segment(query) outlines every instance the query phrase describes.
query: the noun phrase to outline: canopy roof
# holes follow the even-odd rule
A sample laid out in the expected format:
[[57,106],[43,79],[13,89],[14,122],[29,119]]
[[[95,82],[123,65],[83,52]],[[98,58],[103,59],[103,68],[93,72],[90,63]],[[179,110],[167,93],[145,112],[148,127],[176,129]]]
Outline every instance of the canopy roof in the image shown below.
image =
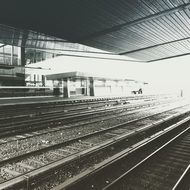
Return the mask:
[[[65,44],[72,43],[82,44],[117,54],[122,55],[126,55],[133,58],[148,62],[186,55],[190,54],[190,4],[189,0],[72,0],[50,1],[37,1],[39,2],[18,0],[10,1],[7,0],[2,7],[0,14],[0,28],[0,42],[7,44],[14,43],[20,46],[25,46],[28,38],[30,38],[31,30],[36,32],[36,36],[32,37],[30,46],[36,46],[39,41],[48,43],[53,42]],[[16,28],[16,31],[12,28],[8,34],[4,25]],[[50,45],[52,49],[57,48],[53,45]],[[54,36],[53,40],[48,36]],[[43,48],[44,43],[40,44]]]

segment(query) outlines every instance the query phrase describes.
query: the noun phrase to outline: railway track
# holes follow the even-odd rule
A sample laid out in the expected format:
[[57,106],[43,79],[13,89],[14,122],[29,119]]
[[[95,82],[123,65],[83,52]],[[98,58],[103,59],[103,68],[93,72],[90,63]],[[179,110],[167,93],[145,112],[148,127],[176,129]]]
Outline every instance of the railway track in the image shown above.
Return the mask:
[[[7,125],[21,123],[27,120],[28,121],[36,120],[41,119],[54,118],[54,117],[57,118],[61,116],[75,116],[79,115],[80,112],[85,114],[86,113],[94,112],[95,113],[98,111],[106,111],[106,107],[108,109],[116,108],[114,107],[119,108],[123,106],[126,106],[121,103],[115,104],[107,104],[109,103],[105,104],[99,108],[94,108],[86,106],[85,110],[75,109],[75,111],[69,112],[67,109],[59,111],[53,111],[42,113],[35,115],[31,114],[23,116],[22,115],[14,117],[15,116],[1,118],[0,120],[1,124],[6,126]],[[144,103],[145,105],[147,104],[151,104],[158,103],[158,101],[154,101],[149,103],[145,102],[145,103],[143,102],[136,104],[134,104],[126,105],[130,107],[132,106],[136,106],[141,105]],[[166,101],[169,102],[171,101]]]
[[111,184],[104,188],[104,190],[112,190],[142,189],[158,189],[169,190],[173,188],[178,180],[181,176],[190,163],[190,124],[188,124],[189,127],[171,139],[169,138],[167,143],[163,145],[158,149],[145,158],[140,162],[128,171],[118,178],[111,183]]
[[[11,127],[2,130],[1,132],[0,145],[11,141],[15,141],[21,139],[30,138],[32,137],[50,133],[55,132],[64,132],[61,130],[67,130],[65,129],[77,127],[77,129],[83,131],[83,128],[79,128],[82,126],[89,126],[89,128],[94,128],[94,127],[88,125],[96,124],[100,123],[100,124],[104,122],[104,126],[105,125],[105,121],[110,120],[109,124],[113,119],[119,122],[123,122],[120,120],[125,120],[123,119],[127,117],[129,121],[132,118],[138,117],[138,113],[141,111],[146,111],[150,109],[151,104],[147,104],[149,105],[141,105],[137,107],[135,106],[130,107],[132,108],[125,108],[125,106],[122,110],[121,108],[112,110],[108,109],[107,112],[101,112],[91,117],[84,117],[77,121],[75,120],[71,122],[66,125],[60,125],[56,127],[56,126],[53,128],[49,128],[41,129],[41,131],[38,124],[38,128],[36,132],[31,132],[30,129],[27,132],[27,127],[25,130],[21,130],[22,135],[15,135],[13,134],[18,133],[18,131]],[[158,108],[158,106],[153,106],[156,104],[152,104],[151,110]],[[162,106],[168,106],[164,104],[163,104]],[[11,130],[11,135],[9,135],[9,134]],[[23,132],[26,131],[26,133]]]
[[[144,130],[148,130],[153,126],[166,122],[163,118],[163,113],[162,118],[159,122],[157,121],[160,116],[156,117],[155,113],[152,122],[147,125],[148,122],[142,119],[140,123],[137,123],[140,121],[133,121],[104,130],[83,136],[67,142],[57,145],[49,147],[44,148],[41,152],[30,152],[29,154],[18,157],[11,160],[5,160],[0,163],[1,167],[1,179],[2,183],[0,187],[6,188],[7,183],[4,181],[9,180],[17,176],[19,176],[12,181],[8,181],[9,186],[8,189],[14,187],[10,185],[12,184],[20,186],[27,183],[27,185],[32,186],[37,184],[32,180],[36,180],[36,176],[43,175],[44,171],[53,172],[53,174],[57,173],[56,169],[67,162],[71,162],[71,160],[76,160],[80,157],[81,158],[90,153],[98,151],[97,145],[99,147],[99,151],[101,151],[112,142],[113,143],[124,140],[126,143],[126,138],[129,139],[129,136],[136,134]],[[178,120],[182,117],[184,117],[187,110],[181,109],[181,114],[184,110],[183,116],[179,116],[179,111],[178,113],[178,118],[177,115],[170,117],[170,119],[174,117]],[[127,124],[133,125],[133,130],[129,131],[126,131]],[[167,114],[165,112],[165,120],[169,119]],[[151,133],[156,130],[161,130],[160,128],[158,129],[154,128]],[[26,182],[28,178],[34,182]],[[68,174],[68,170],[63,170]],[[146,117],[149,121],[150,123],[150,118]],[[105,144],[102,142],[109,141]],[[176,120],[171,121],[176,123]],[[123,128],[126,130],[120,130]],[[69,171],[72,171],[71,167]],[[142,130],[142,125],[144,127]],[[52,162],[53,166],[50,164]],[[141,128],[138,126],[141,125]],[[174,112],[171,113],[174,114]],[[91,149],[91,151],[88,150]],[[83,153],[86,152],[86,154]]]
[[139,146],[139,143],[132,152],[130,149],[116,156],[104,163],[97,169],[93,172],[89,173],[85,178],[76,180],[75,183],[66,184],[62,184],[52,189],[55,190],[70,190],[79,189],[82,187],[83,190],[91,189],[116,190],[133,190],[146,189],[156,190],[161,189],[166,190],[189,189],[189,181],[187,180],[189,176],[190,152],[190,116],[189,118],[179,122],[169,127],[169,129],[162,133],[155,134],[151,139],[148,139]]
[[21,134],[25,132],[29,132],[33,131],[33,132],[40,129],[60,127],[60,126],[71,123],[87,120],[97,117],[106,117],[106,116],[115,114],[117,115],[121,113],[122,112],[124,112],[136,109],[144,108],[157,105],[165,105],[175,103],[172,101],[167,102],[169,101],[157,102],[158,101],[149,103],[144,103],[133,105],[123,105],[108,107],[102,109],[85,111],[81,113],[75,113],[77,114],[72,113],[66,114],[61,113],[57,114],[57,113],[50,115],[49,114],[41,115],[40,116],[35,118],[31,117],[28,119],[23,120],[25,121],[18,121],[12,122],[12,121],[5,123],[1,124],[0,131],[0,137],[12,136],[17,134]]
[[[52,109],[51,104],[47,111],[43,111],[43,109],[38,109],[41,107],[34,107],[32,110],[28,108],[29,111],[25,111],[24,114],[20,113],[19,109],[15,111],[14,109],[14,111],[16,115],[12,114],[9,116],[10,112],[5,109],[3,112],[4,114],[1,118],[0,116],[0,121],[1,125],[8,124],[15,124],[22,121],[23,120],[32,120],[37,119],[40,117],[54,117],[62,115],[66,115],[77,114],[80,112],[85,112],[91,110],[95,110],[103,108],[112,106],[112,107],[120,105],[132,103],[134,106],[134,100],[131,103],[130,101],[126,101],[126,99],[121,99],[117,100],[113,99],[115,100],[100,100],[96,102],[84,102],[76,103],[76,105],[64,103],[66,104],[62,105],[60,110],[59,106],[61,105],[55,105]],[[153,99],[144,99],[140,100],[140,103],[153,101]],[[160,100],[154,100],[154,102],[164,101],[159,99]],[[139,101],[135,101],[139,105]],[[172,101],[172,99],[169,100]],[[82,106],[80,105],[83,104]]]
[[0,118],[1,120],[10,119],[12,115],[13,117],[14,115],[14,119],[25,117],[29,116],[31,114],[34,116],[38,116],[39,114],[43,115],[48,114],[61,113],[65,113],[69,112],[74,113],[76,112],[88,110],[89,108],[94,109],[104,107],[109,104],[110,105],[115,105],[125,103],[130,103],[125,100],[118,99],[120,100],[99,100],[96,102],[87,102],[89,101],[83,102],[76,102],[76,104],[72,103],[72,104],[66,102],[63,104],[58,105],[60,104],[42,106],[38,106],[38,104],[33,107],[31,108],[33,109],[28,109],[28,111],[25,110],[26,108],[26,107],[22,105],[23,110],[24,109],[24,113],[20,112],[22,113],[18,115],[18,113],[15,114],[11,112],[8,112],[11,110],[7,110],[8,113],[3,113],[3,114]]
[[107,104],[113,104],[122,103],[126,103],[129,101],[142,101],[140,100],[146,101],[150,101],[158,99],[170,99],[170,97],[149,95],[150,96],[140,96],[122,97],[102,98],[82,99],[78,100],[58,101],[49,101],[41,103],[25,103],[5,105],[0,106],[0,118],[3,118],[9,116],[20,116],[18,115],[27,116],[28,114],[32,114],[34,115],[36,114],[48,112],[54,110],[54,111],[61,110],[73,111],[78,110],[83,110],[88,109],[89,105],[91,107],[99,107],[104,106]]
[[[132,121],[136,121],[144,119],[151,117],[156,116],[156,118],[162,118],[162,114],[168,113],[170,116],[177,109],[176,104],[175,106],[165,107],[157,106],[159,107],[152,107],[148,109],[142,109],[143,113],[139,112],[139,110],[125,113],[125,114],[121,113],[121,115],[109,116],[109,117],[97,119],[72,125],[68,126],[63,126],[58,128],[52,129],[48,129],[40,131],[19,135],[7,138],[0,138],[0,146],[1,150],[4,154],[2,155],[0,160],[12,157],[11,155],[20,155],[26,152],[31,151],[42,149],[45,147],[48,147],[65,142],[69,140],[79,138],[83,136],[95,133],[99,133],[116,128]],[[127,130],[125,128],[124,132]],[[187,108],[188,110],[188,105]]]
[[190,177],[190,164],[189,164],[179,179],[175,185],[172,189],[173,190],[179,190],[183,189],[184,190],[188,190],[190,189],[190,185],[189,181]]
[[[96,164],[90,169],[66,181],[59,185],[55,186],[52,190],[72,190],[79,189],[88,190],[93,189],[97,190],[101,189],[106,190],[126,190],[153,189],[157,190],[160,189],[168,189],[177,190],[171,186],[167,186],[168,181],[170,182],[168,176],[170,175],[176,177],[172,169],[179,170],[180,164],[179,165],[175,163],[175,155],[170,160],[165,157],[165,153],[171,153],[167,150],[159,154],[163,157],[159,159],[162,163],[156,167],[158,160],[154,160],[152,166],[147,159],[147,168],[143,168],[139,167],[136,171],[136,169],[139,165],[156,152],[167,143],[169,139],[175,138],[179,134],[186,130],[190,125],[189,123],[190,117],[188,117],[180,121],[176,124],[171,125],[172,123],[164,130],[150,136],[142,140],[131,146],[126,147],[126,149],[116,154],[111,156],[105,160],[98,164]],[[190,163],[186,163],[178,174],[177,178],[173,179],[173,186],[181,175],[186,167]],[[160,178],[162,178],[164,184],[155,185],[160,183]],[[176,161],[183,162],[178,156],[176,159]],[[166,168],[163,168],[163,162],[166,161]],[[175,168],[167,164],[173,163]],[[177,188],[185,190],[188,188]],[[163,173],[160,172],[160,168],[162,169]],[[187,149],[183,151],[186,153]],[[131,171],[133,174],[129,175]],[[142,175],[138,174],[139,171]],[[168,173],[164,173],[167,170]],[[179,154],[178,150],[176,153]],[[184,183],[183,186],[178,187],[184,187]]]
[[157,97],[157,98],[150,96],[142,96],[138,97],[132,97],[108,98],[104,98],[92,99],[73,101],[62,102],[42,103],[42,106],[40,103],[30,104],[6,106],[0,106],[0,125],[9,124],[11,125],[16,123],[17,122],[25,121],[26,120],[37,119],[40,117],[47,117],[47,116],[51,117],[55,117],[59,115],[63,115],[76,114],[80,112],[83,112],[91,110],[95,110],[111,106],[113,107],[118,105],[129,104],[139,103],[155,101],[174,101],[180,98],[161,97]]

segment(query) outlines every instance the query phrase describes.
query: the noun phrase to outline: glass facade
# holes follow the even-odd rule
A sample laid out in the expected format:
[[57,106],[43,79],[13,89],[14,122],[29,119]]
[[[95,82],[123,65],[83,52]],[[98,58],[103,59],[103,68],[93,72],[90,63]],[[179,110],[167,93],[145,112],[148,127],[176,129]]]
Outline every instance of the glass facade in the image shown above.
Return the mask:
[[13,46],[9,45],[0,45],[0,64],[11,65],[20,65],[20,48],[18,47]]
[[[11,83],[14,85],[45,86],[44,85],[45,82],[43,74],[38,74],[38,69],[34,69],[32,73],[27,73],[25,69],[27,68],[29,64],[35,63],[61,55],[66,52],[72,57],[72,52],[97,53],[101,53],[103,51],[83,45],[69,42],[66,40],[50,36],[37,32],[26,30],[18,29],[0,24],[0,77],[1,81],[0,85],[10,85]],[[23,82],[17,82],[21,80]]]

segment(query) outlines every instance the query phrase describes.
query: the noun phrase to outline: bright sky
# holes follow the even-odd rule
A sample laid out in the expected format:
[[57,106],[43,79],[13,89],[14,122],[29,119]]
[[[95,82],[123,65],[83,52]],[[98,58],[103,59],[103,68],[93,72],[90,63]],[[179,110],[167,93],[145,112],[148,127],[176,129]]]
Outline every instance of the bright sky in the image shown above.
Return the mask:
[[[98,74],[108,77],[119,78],[126,78],[138,80],[148,82],[151,87],[156,91],[161,92],[169,92],[178,91],[183,88],[186,93],[190,94],[190,81],[189,77],[190,65],[190,56],[186,56],[182,57],[165,60],[149,63],[129,62],[117,61],[98,59],[83,58],[66,56],[61,56],[51,59],[36,64],[33,66],[39,66],[45,68],[51,68],[51,73],[57,73],[73,71],[79,71]],[[45,74],[45,70],[42,70]]]

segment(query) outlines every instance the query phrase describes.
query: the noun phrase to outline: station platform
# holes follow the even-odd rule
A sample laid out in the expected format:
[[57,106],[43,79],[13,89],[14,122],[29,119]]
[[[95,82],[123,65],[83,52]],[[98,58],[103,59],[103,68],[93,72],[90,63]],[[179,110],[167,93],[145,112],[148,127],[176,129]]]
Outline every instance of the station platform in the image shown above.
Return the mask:
[[[30,96],[28,97],[14,97],[0,98],[0,106],[9,105],[14,105],[19,104],[17,105],[24,104],[29,104],[42,103],[59,102],[72,102],[82,100],[89,100],[100,99],[104,99],[109,98],[107,99],[117,98],[117,96],[74,96],[69,98],[65,98],[61,96]],[[121,96],[118,96],[118,98],[121,98]],[[130,97],[132,97],[131,95]]]
[[[113,96],[72,96],[68,98],[66,98],[62,96],[35,96],[17,97],[12,97],[0,98],[0,106],[12,105],[31,104],[40,103],[44,103],[63,102],[67,102],[72,103],[76,101],[90,101],[104,99],[119,99],[128,97],[130,99],[140,99],[143,97],[149,98],[162,97],[173,97],[173,95],[169,94],[168,95],[164,94],[159,94],[155,95],[151,94],[138,94],[134,95],[122,96],[117,95]],[[175,94],[174,97],[177,97]]]
[[0,106],[3,105],[13,105],[18,104],[39,103],[53,102],[62,101],[72,101],[84,99],[84,100],[87,99],[93,99],[98,97],[82,96],[72,97],[68,98],[64,98],[61,96],[30,96],[28,97],[14,97],[0,98]]

